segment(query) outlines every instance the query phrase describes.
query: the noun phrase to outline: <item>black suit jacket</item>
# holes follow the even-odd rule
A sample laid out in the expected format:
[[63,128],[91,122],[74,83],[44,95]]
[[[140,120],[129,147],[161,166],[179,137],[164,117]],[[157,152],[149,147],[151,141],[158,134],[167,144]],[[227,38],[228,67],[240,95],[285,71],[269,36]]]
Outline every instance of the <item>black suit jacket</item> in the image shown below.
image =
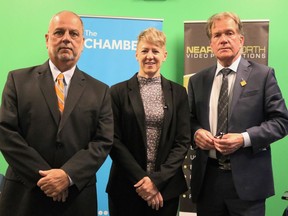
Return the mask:
[[[17,210],[22,211],[19,215],[35,215],[30,211],[43,207],[43,215],[48,214],[57,206],[58,212],[63,210],[62,216],[69,205],[80,208],[86,215],[95,215],[95,204],[96,200],[95,191],[95,174],[106,158],[112,146],[113,134],[113,117],[108,86],[98,81],[81,71],[76,67],[65,103],[65,109],[61,118],[59,113],[52,75],[47,61],[42,65],[10,72],[2,96],[2,104],[0,114],[0,149],[8,164],[6,179],[0,202],[0,212],[4,211],[3,215],[17,215]],[[38,171],[61,167],[70,177],[75,184],[70,188],[68,200],[65,204],[50,202],[51,198],[45,197],[44,193],[35,185],[40,178]],[[92,203],[91,207],[80,206],[85,202]],[[7,214],[4,210],[7,206],[12,207]],[[80,199],[81,193],[86,194],[85,198]],[[77,216],[77,211],[72,214]]]
[[[248,132],[250,137],[252,146],[240,149],[231,155],[232,175],[237,192],[240,198],[244,200],[255,200],[264,199],[274,194],[273,178],[272,174],[271,155],[270,144],[287,135],[288,131],[288,114],[287,109],[276,80],[274,72],[272,68],[249,61],[242,58],[237,69],[236,78],[234,85],[232,100],[230,107],[228,122],[228,133],[237,133]],[[191,118],[192,136],[198,129],[203,128],[210,131],[209,120],[209,104],[211,89],[216,69],[216,65],[198,73],[190,78],[188,86],[188,94],[191,111]],[[193,161],[191,186],[192,192],[192,199],[197,202],[202,186],[209,152],[196,148],[196,157]],[[244,79],[247,84],[242,86],[240,83]]]
[[111,197],[125,197],[130,192],[138,197],[133,185],[145,176],[149,176],[162,194],[164,200],[176,197],[187,190],[187,186],[182,169],[182,164],[186,154],[190,141],[189,109],[187,95],[185,88],[162,77],[162,88],[165,102],[164,113],[164,122],[156,160],[156,171],[150,175],[146,171],[146,140],[145,115],[140,93],[137,74],[129,80],[115,85],[111,87],[112,106],[113,110],[115,125],[114,132],[115,130],[113,147],[110,154],[113,162],[107,187],[107,191]]

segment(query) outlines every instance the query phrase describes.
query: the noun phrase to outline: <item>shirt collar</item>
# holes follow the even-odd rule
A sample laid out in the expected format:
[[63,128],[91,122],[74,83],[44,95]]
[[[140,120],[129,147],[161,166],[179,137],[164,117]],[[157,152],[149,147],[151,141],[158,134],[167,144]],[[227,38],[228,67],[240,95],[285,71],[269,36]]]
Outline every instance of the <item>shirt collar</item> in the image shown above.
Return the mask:
[[[237,70],[237,69],[241,59],[241,54],[228,68],[235,72],[236,74]],[[224,68],[220,63],[221,62],[217,61],[217,66],[216,73],[214,74],[218,75],[220,71]]]
[[[63,73],[65,82],[68,85],[69,84],[74,73],[76,66],[76,65],[74,66],[70,69],[66,71],[62,72]],[[50,59],[49,60],[49,64],[52,74],[54,82],[55,81],[56,81],[57,76],[61,73],[61,71],[54,65]]]

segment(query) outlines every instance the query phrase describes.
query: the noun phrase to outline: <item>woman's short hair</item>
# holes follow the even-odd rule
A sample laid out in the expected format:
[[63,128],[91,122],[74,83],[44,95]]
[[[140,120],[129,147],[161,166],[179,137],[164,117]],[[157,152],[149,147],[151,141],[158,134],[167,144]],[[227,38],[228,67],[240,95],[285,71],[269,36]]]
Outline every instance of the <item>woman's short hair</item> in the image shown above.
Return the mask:
[[151,43],[159,47],[164,47],[166,44],[166,38],[165,34],[161,31],[153,27],[149,28],[148,28],[143,31],[138,35],[138,38],[137,47],[141,41],[145,41],[146,42]]

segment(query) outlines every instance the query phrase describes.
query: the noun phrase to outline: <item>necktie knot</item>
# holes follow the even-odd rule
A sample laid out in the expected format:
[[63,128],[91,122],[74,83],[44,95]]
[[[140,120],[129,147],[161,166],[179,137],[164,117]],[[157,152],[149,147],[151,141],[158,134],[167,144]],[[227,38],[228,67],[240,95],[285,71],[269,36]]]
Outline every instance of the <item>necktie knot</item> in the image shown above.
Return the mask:
[[64,76],[63,73],[60,73],[57,77],[56,79],[57,81],[62,80],[63,81],[64,80]]
[[220,71],[223,75],[223,77],[225,77],[230,74],[232,70],[228,68],[224,68]]

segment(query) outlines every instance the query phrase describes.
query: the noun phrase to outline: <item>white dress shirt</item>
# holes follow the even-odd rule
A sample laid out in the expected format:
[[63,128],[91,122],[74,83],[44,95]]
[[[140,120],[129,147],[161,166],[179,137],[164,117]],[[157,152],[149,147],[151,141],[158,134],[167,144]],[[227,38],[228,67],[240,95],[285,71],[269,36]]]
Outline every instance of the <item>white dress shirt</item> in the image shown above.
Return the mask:
[[[209,112],[209,121],[211,133],[215,136],[217,131],[218,111],[218,100],[221,87],[222,83],[222,79],[223,75],[220,71],[224,68],[220,63],[218,60],[217,65],[217,69],[216,69],[210,97],[209,106],[210,107]],[[241,57],[240,55],[228,68],[232,70],[232,71],[228,76],[228,89],[229,99],[228,114],[230,111],[230,107],[233,95],[233,90],[234,84],[236,77],[237,70]],[[251,143],[249,135],[247,132],[243,132],[242,134],[244,138],[244,147],[251,146]],[[209,155],[210,157],[215,158],[216,158],[216,151],[214,150],[210,150]]]
[[[64,77],[64,93],[65,99],[66,99],[68,92],[72,76],[73,76],[76,66],[76,65],[74,66],[69,70],[62,72],[63,73]],[[54,82],[56,82],[56,79],[57,77],[61,72],[52,62],[53,61],[49,60],[49,64],[52,74]]]

